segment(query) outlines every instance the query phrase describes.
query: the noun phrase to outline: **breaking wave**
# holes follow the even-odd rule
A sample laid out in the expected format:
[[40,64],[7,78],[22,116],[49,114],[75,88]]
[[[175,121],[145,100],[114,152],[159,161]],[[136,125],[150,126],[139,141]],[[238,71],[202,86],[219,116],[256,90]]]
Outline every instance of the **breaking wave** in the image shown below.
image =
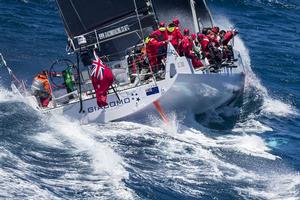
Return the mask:
[[0,161],[1,167],[0,172],[1,176],[0,181],[1,188],[5,191],[0,196],[4,198],[14,198],[18,196],[21,198],[48,199],[59,199],[67,195],[66,191],[69,190],[72,195],[67,198],[108,198],[112,197],[118,199],[136,199],[134,192],[125,186],[125,180],[129,178],[129,174],[126,168],[126,164],[120,156],[114,151],[111,143],[97,139],[96,134],[101,135],[101,129],[96,125],[82,126],[77,122],[73,122],[62,116],[57,115],[53,116],[44,116],[37,113],[23,102],[15,95],[11,92],[5,89],[0,89],[0,121],[1,127],[4,131],[1,134],[1,147]]
[[[245,96],[246,103],[250,101],[262,101],[261,106],[261,114],[266,115],[272,115],[276,116],[281,117],[293,116],[298,115],[298,111],[291,105],[287,103],[280,100],[274,98],[270,96],[266,88],[262,84],[258,77],[256,76],[251,67],[251,60],[249,55],[249,51],[240,37],[236,37],[234,44],[235,47],[239,52],[242,58],[245,67],[246,73]],[[218,16],[216,19],[216,24],[220,25],[220,28],[227,30],[231,29],[234,27],[230,21],[224,16]]]

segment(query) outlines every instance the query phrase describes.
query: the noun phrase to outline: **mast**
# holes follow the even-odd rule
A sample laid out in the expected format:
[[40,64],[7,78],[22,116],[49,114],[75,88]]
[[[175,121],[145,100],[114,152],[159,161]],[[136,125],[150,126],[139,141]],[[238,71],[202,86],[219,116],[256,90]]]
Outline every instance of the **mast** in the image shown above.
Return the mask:
[[194,0],[190,0],[190,4],[193,18],[194,25],[195,31],[196,33],[200,32],[200,29],[198,20],[195,8],[195,2]]

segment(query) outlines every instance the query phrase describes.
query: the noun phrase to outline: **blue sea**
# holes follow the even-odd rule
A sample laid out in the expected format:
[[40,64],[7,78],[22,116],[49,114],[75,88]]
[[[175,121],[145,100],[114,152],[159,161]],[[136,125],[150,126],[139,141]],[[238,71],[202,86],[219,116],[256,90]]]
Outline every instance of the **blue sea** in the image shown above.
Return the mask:
[[[81,125],[62,116],[44,116],[34,111],[10,91],[8,74],[4,69],[0,70],[0,199],[153,199],[162,200],[183,199],[228,200],[237,199],[266,200],[300,200],[300,45],[300,0],[209,0],[208,3],[217,25],[226,29],[235,28],[239,30],[239,35],[235,42],[235,48],[240,51],[247,70],[247,77],[243,102],[240,108],[225,108],[210,112],[196,120],[188,122],[172,117],[172,127],[165,125],[158,120],[143,124],[123,121],[114,123]],[[41,70],[49,68],[54,60],[65,56],[66,37],[63,25],[54,0],[0,0],[0,50],[18,77],[30,83],[34,75]],[[227,125],[231,123],[230,116],[239,112],[239,118],[230,129]]]

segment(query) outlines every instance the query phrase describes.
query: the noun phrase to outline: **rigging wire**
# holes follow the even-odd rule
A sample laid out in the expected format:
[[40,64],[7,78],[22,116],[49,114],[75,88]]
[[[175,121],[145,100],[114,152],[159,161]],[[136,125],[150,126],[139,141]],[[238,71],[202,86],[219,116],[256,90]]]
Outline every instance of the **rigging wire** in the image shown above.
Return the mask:
[[[142,35],[143,40],[142,40],[144,48],[146,48],[146,45],[144,39],[145,38],[144,35],[142,26],[138,11],[137,4],[136,5],[136,0],[132,0],[134,1],[135,10],[139,24],[141,33]],[[150,65],[149,64],[149,68],[153,76],[153,79],[156,86],[157,86],[156,79],[152,69],[152,66]]]
[[[139,25],[140,30],[142,35],[142,38],[145,38],[144,35],[142,26],[138,11],[137,7],[136,0],[132,0],[134,1],[135,10]],[[144,46],[146,46],[145,41],[144,43],[144,39],[143,42]]]

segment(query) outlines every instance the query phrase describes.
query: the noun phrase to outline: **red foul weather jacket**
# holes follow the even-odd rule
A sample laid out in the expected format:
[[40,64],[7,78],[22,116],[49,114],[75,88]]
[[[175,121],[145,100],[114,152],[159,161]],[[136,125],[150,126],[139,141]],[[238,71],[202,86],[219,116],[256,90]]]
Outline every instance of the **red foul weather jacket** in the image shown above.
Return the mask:
[[209,38],[206,36],[204,36],[204,37],[200,44],[201,44],[201,47],[203,51],[207,51],[208,49],[208,45],[210,42]]
[[155,34],[159,37],[158,38],[157,40],[161,42],[161,41],[165,41],[168,40],[168,35],[167,28],[163,27],[160,28],[152,32],[154,33],[151,34]]
[[182,42],[181,42],[180,46],[180,50],[181,54],[191,59],[192,60],[192,64],[195,69],[202,67],[203,65],[200,59],[196,56],[192,50],[193,50],[193,45],[194,45],[192,40],[191,40],[189,36],[183,36]]
[[223,45],[228,45],[228,44],[233,37],[234,37],[236,33],[233,31],[227,31],[227,32],[224,36],[222,42]]
[[160,47],[166,44],[163,42],[156,41],[158,40],[154,38],[151,38],[146,45],[146,50],[149,61],[152,68],[159,64],[157,57],[158,56],[159,48]]
[[191,52],[193,47],[193,43],[190,38],[189,36],[183,36],[183,38],[180,44],[179,48],[180,54],[187,56],[189,56]]
[[214,45],[214,46],[219,47],[220,45],[220,37],[215,34],[216,33],[210,33],[212,34],[208,35],[208,37],[210,40]]
[[177,27],[168,27],[167,29],[168,35],[168,39],[172,45],[176,48],[178,48],[179,45],[181,40],[183,39],[183,37],[181,33],[179,28]]

